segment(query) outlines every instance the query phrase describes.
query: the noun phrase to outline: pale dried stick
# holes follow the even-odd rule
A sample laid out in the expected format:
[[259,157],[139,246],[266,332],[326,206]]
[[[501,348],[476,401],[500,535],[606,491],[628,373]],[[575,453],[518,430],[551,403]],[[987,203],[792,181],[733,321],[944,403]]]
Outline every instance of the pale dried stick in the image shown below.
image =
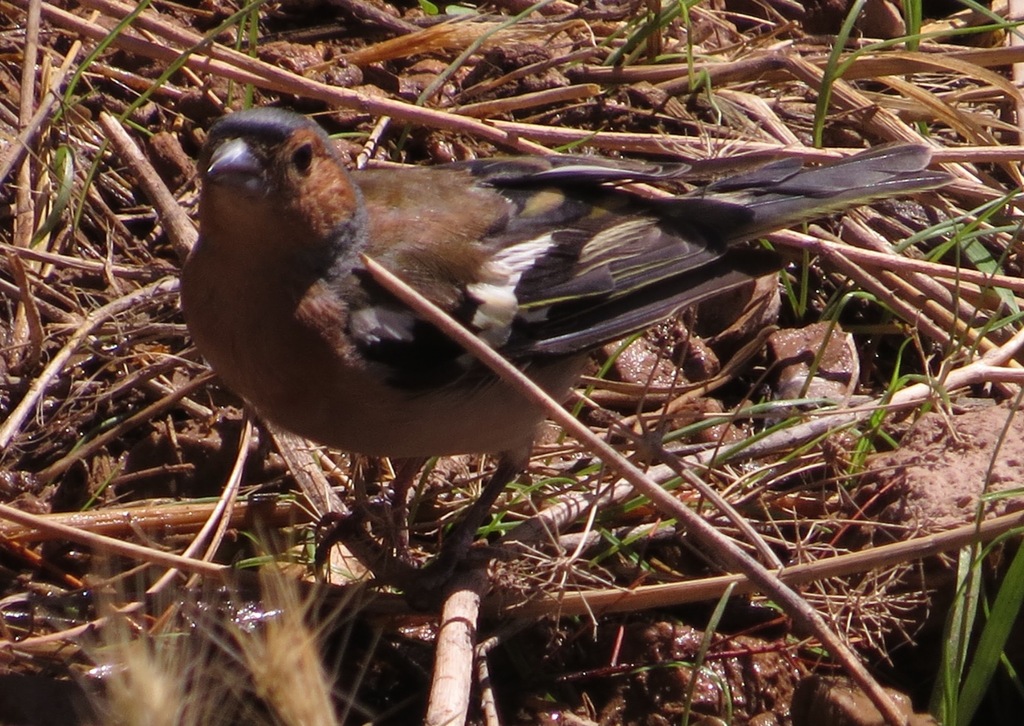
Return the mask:
[[4,242],[0,242],[0,251],[26,259],[48,264],[60,268],[76,269],[96,273],[109,274],[120,279],[152,280],[156,277],[166,275],[169,269],[155,270],[95,260],[91,260],[30,248],[19,248]]
[[[16,367],[35,368],[41,355],[44,335],[40,314],[33,297],[26,270],[20,259],[8,256],[16,282],[23,293],[19,297],[12,328],[10,344],[14,354],[13,360]],[[33,117],[33,104],[36,94],[36,79],[41,0],[30,0],[27,14],[25,32],[24,61],[22,68],[19,113],[19,124],[23,132]],[[25,155],[18,169],[15,190],[14,242],[16,247],[30,247],[35,229],[35,206],[33,198],[32,157]]]
[[[505,614],[528,618],[554,614],[569,616],[601,614],[670,607],[689,603],[716,600],[732,585],[736,595],[755,592],[758,588],[743,574],[731,574],[692,581],[642,586],[629,589],[612,589],[582,592],[541,593],[527,601],[510,603],[507,597],[495,598],[484,603],[483,612],[496,616]],[[1024,512],[1015,512],[990,519],[978,524],[973,522],[945,531],[921,536],[856,552],[842,554],[811,562],[789,566],[779,571],[778,575],[781,580],[793,587],[825,579],[853,575],[925,558],[960,549],[971,544],[989,542],[1009,532],[1024,527]]]
[[[185,502],[146,504],[142,502],[139,506],[107,507],[90,511],[53,513],[36,515],[40,520],[116,538],[123,538],[135,532],[160,532],[174,534],[191,532],[208,520],[215,505],[204,502]],[[294,501],[282,500],[270,503],[250,504],[242,501],[231,514],[229,526],[241,526],[258,510],[261,519],[278,527],[304,520],[301,511]],[[0,521],[0,537],[23,543],[52,541],[59,538],[53,530],[27,527],[17,523]]]
[[105,112],[100,114],[99,121],[107,137],[123,161],[128,164],[157,212],[180,260],[184,260],[197,238],[197,233],[194,225],[175,198],[168,189],[145,155],[140,151],[132,138],[126,133],[121,125],[113,116]]
[[486,119],[501,114],[547,105],[592,98],[600,94],[601,90],[597,84],[583,84],[526,93],[511,97],[497,99],[462,105],[455,110],[461,115]]
[[912,272],[935,278],[964,281],[983,287],[1004,288],[1024,295],[1024,278],[1006,275],[986,273],[982,271],[897,255],[893,253],[851,246],[833,240],[788,230],[772,234],[772,239],[791,247],[808,250],[811,254],[821,255],[829,259],[841,256],[865,266],[892,270],[900,275]]
[[480,567],[458,574],[452,582],[450,592],[443,605],[437,637],[433,675],[424,723],[428,726],[443,726],[466,723],[470,697],[480,601],[489,584],[485,567]]
[[29,528],[48,532],[51,537],[75,542],[98,551],[126,557],[148,563],[182,570],[223,582],[232,568],[185,557],[114,538],[82,530],[78,528],[46,520],[45,518],[22,511],[5,504],[0,504],[0,519],[8,520]]

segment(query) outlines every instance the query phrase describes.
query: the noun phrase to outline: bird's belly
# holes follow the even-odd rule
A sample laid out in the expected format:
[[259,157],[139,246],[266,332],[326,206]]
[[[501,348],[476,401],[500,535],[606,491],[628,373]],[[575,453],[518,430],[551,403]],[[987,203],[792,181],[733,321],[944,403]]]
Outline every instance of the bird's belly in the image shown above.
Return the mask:
[[[315,325],[273,302],[289,294],[288,289],[261,289],[257,295],[247,286],[228,289],[217,278],[194,271],[183,283],[183,302],[194,342],[229,389],[242,397],[267,420],[311,440],[349,452],[406,458],[468,453],[493,453],[528,446],[545,412],[496,379],[474,375],[440,386],[417,391],[391,385],[392,370],[367,360],[337,341],[334,328]],[[559,401],[577,378],[585,358],[578,356],[533,363],[528,374]],[[202,311],[204,315],[190,315],[190,311]],[[201,267],[202,257],[193,266]]]
[[[468,387],[455,384],[425,393],[408,392],[380,385],[375,375],[352,385],[351,377],[361,378],[357,372],[346,371],[350,383],[333,390],[311,390],[302,404],[293,399],[288,406],[280,406],[268,401],[261,402],[257,392],[252,403],[268,419],[300,435],[342,450],[372,455],[410,458],[471,453],[491,453],[523,448],[532,441],[537,426],[545,417],[544,410],[528,402],[523,396],[497,380]],[[560,361],[530,372],[537,382],[557,399],[562,399],[578,375],[581,364],[579,359]]]

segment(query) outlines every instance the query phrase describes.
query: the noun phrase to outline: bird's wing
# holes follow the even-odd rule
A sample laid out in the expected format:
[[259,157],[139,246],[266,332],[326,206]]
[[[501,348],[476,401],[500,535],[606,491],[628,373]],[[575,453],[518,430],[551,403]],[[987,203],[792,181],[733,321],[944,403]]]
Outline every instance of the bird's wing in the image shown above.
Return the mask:
[[[651,200],[614,188],[629,182],[657,182],[684,176],[686,166],[658,166],[602,160],[596,164],[574,157],[496,159],[404,172],[407,192],[386,200],[387,171],[361,172],[355,177],[365,193],[371,219],[369,252],[512,359],[577,353],[649,326],[680,309],[779,267],[775,256],[735,245],[770,231],[880,197],[942,186],[949,176],[925,169],[931,156],[925,146],[899,145],[868,151],[827,167],[804,169],[797,161],[782,161],[711,184],[695,192],[664,199]],[[367,306],[370,336],[392,362],[418,344],[417,358],[427,351],[446,366],[462,355],[459,349],[418,327],[410,313],[375,293]],[[385,225],[390,217],[406,227],[401,235],[392,228],[384,238],[402,243],[374,248],[374,224]]]

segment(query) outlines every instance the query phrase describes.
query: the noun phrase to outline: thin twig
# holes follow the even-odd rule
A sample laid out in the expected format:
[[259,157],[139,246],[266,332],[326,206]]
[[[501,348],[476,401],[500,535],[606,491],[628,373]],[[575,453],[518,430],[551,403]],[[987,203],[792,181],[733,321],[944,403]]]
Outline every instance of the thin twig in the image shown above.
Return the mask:
[[184,398],[208,384],[213,377],[211,372],[193,378],[162,398],[123,420],[108,430],[73,449],[67,454],[37,473],[41,481],[48,482],[66,471],[75,463],[88,458],[111,442],[120,438],[127,432],[169,410]]
[[222,582],[232,568],[170,553],[83,530],[70,526],[47,520],[41,517],[16,509],[5,504],[0,504],[0,519],[8,520],[29,528],[45,531],[56,537],[81,544],[98,551],[126,557],[140,561],[193,573]]
[[106,112],[100,114],[99,121],[109,139],[121,158],[129,165],[149,199],[153,204],[163,224],[180,260],[184,260],[198,236],[194,225],[146,157],[116,119]]
[[[596,615],[671,607],[689,603],[715,601],[732,585],[736,596],[759,590],[745,574],[731,574],[692,581],[642,586],[629,589],[613,589],[578,592],[539,593],[519,602],[511,601],[505,596],[488,599],[483,606],[484,614],[496,617],[514,616],[527,619],[556,614],[562,616]],[[990,542],[1009,532],[1024,527],[1024,512],[1015,512],[990,519],[979,524],[971,523],[946,531],[924,535],[902,541],[787,567],[779,571],[778,577],[789,586],[796,587],[827,579],[847,576],[885,568],[957,550],[974,543]]]
[[[88,511],[39,514],[37,521],[52,522],[80,530],[122,539],[132,534],[142,533],[185,534],[194,531],[210,518],[215,505],[203,502],[164,503],[143,504],[127,507],[105,507]],[[284,526],[308,520],[294,501],[283,499],[275,502],[250,503],[242,501],[231,513],[229,526],[241,527],[258,512],[261,521],[265,521],[274,526]],[[19,542],[44,542],[60,538],[53,530],[27,527],[17,523],[0,522],[0,537]]]

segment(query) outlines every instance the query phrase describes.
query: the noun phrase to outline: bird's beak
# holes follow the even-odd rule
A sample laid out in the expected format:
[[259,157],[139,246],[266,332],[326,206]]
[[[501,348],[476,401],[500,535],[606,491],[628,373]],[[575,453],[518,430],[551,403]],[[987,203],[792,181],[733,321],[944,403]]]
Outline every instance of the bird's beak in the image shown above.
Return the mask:
[[266,189],[266,183],[263,166],[248,144],[242,139],[236,138],[225,142],[214,150],[207,165],[204,176],[205,181],[230,186],[251,194],[263,194]]

